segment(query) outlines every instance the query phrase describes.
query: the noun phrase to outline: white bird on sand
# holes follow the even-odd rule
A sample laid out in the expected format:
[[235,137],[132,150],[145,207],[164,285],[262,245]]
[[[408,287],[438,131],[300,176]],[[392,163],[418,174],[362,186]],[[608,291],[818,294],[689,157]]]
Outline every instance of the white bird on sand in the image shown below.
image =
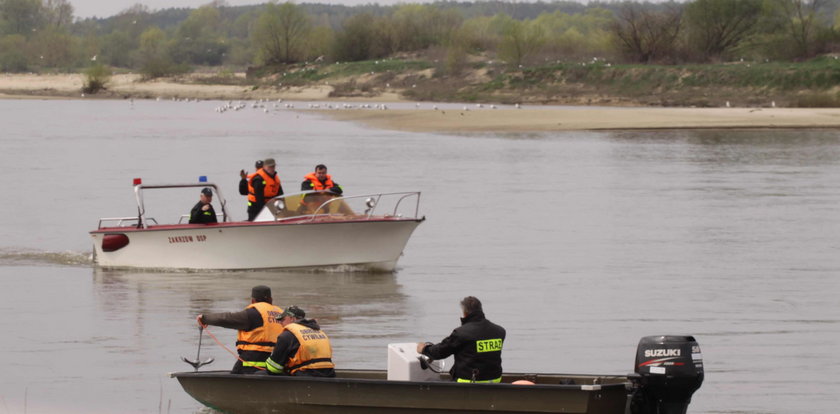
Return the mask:
[[771,107],[775,108],[776,106],[776,105],[775,101],[771,101]]
[[518,103],[516,103],[515,106],[515,108],[520,109],[521,109],[521,105]]
[[731,107],[731,106],[729,101],[726,101],[725,105],[727,108]]

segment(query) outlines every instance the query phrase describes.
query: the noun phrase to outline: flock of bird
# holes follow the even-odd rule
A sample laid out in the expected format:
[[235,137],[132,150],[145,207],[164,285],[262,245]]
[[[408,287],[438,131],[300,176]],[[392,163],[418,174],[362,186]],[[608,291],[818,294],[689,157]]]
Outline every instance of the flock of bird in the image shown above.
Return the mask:
[[[319,102],[313,103],[299,102],[286,102],[282,99],[270,100],[272,99],[259,99],[252,101],[237,101],[229,100],[214,109],[216,113],[224,113],[228,111],[238,111],[250,108],[256,110],[261,110],[266,113],[284,109],[338,110],[368,109],[369,110],[382,110],[395,109],[383,103],[329,103]],[[479,103],[473,106],[467,105],[462,105],[460,109],[465,112],[475,109],[498,109],[499,106],[492,104],[487,105]],[[431,109],[435,111],[441,111],[443,114],[445,108],[441,108],[438,104],[424,105],[420,103],[414,103],[414,109]],[[198,99],[184,99],[172,98],[173,101],[198,102]],[[406,103],[397,109],[405,109],[410,108]],[[449,104],[450,109],[457,110],[458,108],[453,104]],[[517,103],[512,108],[521,109],[521,105]],[[162,98],[157,98],[158,102]]]
[[[229,100],[214,109],[216,113],[224,113],[228,111],[239,111],[250,107],[256,110],[261,110],[266,113],[283,109],[298,109],[297,104],[300,109],[321,110],[344,110],[363,109],[372,110],[411,109],[408,103],[397,103],[395,108],[383,103],[347,103],[311,102],[307,103],[302,101],[286,102],[282,99],[260,99],[252,101],[237,101]],[[498,109],[501,107],[494,104],[487,105],[479,103],[473,105],[462,105],[459,109],[456,104],[428,104],[414,103],[414,109],[431,109],[445,114],[445,109],[456,110],[460,109],[461,115],[473,109],[477,110],[488,109]],[[196,98],[171,98],[172,101],[181,102],[202,102]],[[510,107],[517,109],[522,109],[521,104],[517,103]],[[769,106],[773,109],[777,107],[776,102],[772,101]],[[727,109],[732,107],[730,102],[726,101],[724,105]],[[132,107],[135,99],[131,98],[130,102]],[[163,100],[158,96],[157,101]],[[447,105],[444,108],[438,105]]]

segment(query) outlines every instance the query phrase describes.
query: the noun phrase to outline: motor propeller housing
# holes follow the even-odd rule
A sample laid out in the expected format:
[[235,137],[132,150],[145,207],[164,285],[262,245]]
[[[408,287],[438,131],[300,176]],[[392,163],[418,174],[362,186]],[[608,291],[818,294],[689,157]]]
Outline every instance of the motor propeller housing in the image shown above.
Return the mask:
[[660,335],[643,337],[638,344],[635,362],[635,373],[629,377],[634,382],[634,393],[631,403],[631,414],[685,414],[694,392],[699,389],[704,379],[704,372],[702,356],[699,345],[693,336]]

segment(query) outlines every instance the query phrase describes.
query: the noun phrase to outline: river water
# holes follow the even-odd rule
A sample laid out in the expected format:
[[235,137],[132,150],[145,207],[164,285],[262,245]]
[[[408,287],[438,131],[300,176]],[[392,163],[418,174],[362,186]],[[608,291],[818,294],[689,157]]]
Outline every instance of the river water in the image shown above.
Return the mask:
[[[840,363],[840,134],[832,130],[578,132],[450,135],[383,131],[331,120],[321,112],[268,109],[215,112],[221,102],[0,100],[0,186],[3,196],[0,210],[0,413],[206,413],[167,373],[190,369],[179,357],[195,358],[198,332],[193,319],[200,312],[238,310],[246,305],[252,285],[269,284],[279,305],[297,304],[317,318],[331,337],[339,367],[385,368],[387,343],[441,340],[458,324],[459,299],[470,294],[482,298],[488,318],[508,328],[503,364],[506,371],[624,374],[632,371],[637,342],[643,335],[694,334],[703,351],[707,378],[689,408],[689,413],[820,413],[837,411]],[[245,272],[191,272],[100,271],[90,266],[89,232],[100,218],[135,215],[131,183],[138,176],[146,183],[193,182],[202,174],[220,185],[236,218],[245,218],[244,199],[237,195],[238,170],[271,155],[287,190],[292,192],[316,163],[325,163],[348,194],[389,191],[422,191],[421,211],[427,218],[410,240],[396,273],[251,271]],[[234,359],[205,335],[201,354],[218,359],[210,368],[227,369]],[[198,193],[162,200],[175,214],[187,213]],[[234,342],[234,332],[217,328],[211,331],[227,346]]]

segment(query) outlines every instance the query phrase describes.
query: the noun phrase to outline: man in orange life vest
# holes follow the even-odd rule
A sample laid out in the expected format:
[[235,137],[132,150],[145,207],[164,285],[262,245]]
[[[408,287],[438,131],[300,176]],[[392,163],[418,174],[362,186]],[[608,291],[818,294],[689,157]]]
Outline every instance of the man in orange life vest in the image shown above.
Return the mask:
[[240,170],[240,175],[241,179],[239,183],[239,191],[240,195],[247,196],[249,192],[248,191],[248,186],[250,181],[257,173],[257,171],[263,167],[263,160],[257,160],[255,163],[255,172],[250,174],[244,170]]
[[258,170],[249,182],[248,188],[249,192],[248,197],[248,221],[253,221],[265,205],[266,200],[284,194],[280,179],[277,175],[275,170],[276,166],[275,160],[271,158],[266,158],[263,163],[263,168]]
[[313,190],[318,191],[328,191],[335,194],[340,195],[343,193],[342,187],[333,181],[331,175],[327,174],[327,168],[324,164],[320,164],[315,167],[315,171],[306,175],[301,185],[301,191],[309,191]]
[[271,289],[266,286],[260,285],[252,288],[251,299],[251,304],[241,311],[198,315],[197,320],[200,325],[212,325],[239,330],[236,345],[239,357],[230,373],[237,374],[244,374],[253,373],[266,368],[266,360],[274,348],[277,338],[283,331],[283,326],[276,320],[283,312],[282,308],[272,305]]
[[277,339],[277,343],[270,357],[266,361],[268,374],[281,375],[324,377],[335,377],[334,364],[331,359],[332,355],[332,349],[329,339],[314,319],[305,319],[305,312],[297,306],[288,306],[278,319],[285,329]]
[[[301,185],[301,191],[314,191],[317,193],[310,193],[305,195],[301,202],[299,213],[306,214],[316,213],[316,209],[325,202],[336,196],[340,196],[343,192],[342,187],[333,181],[331,175],[327,174],[327,166],[320,164],[315,167],[315,171],[306,175]],[[319,213],[324,213],[328,211],[322,211]],[[334,205],[339,207],[339,204]]]

